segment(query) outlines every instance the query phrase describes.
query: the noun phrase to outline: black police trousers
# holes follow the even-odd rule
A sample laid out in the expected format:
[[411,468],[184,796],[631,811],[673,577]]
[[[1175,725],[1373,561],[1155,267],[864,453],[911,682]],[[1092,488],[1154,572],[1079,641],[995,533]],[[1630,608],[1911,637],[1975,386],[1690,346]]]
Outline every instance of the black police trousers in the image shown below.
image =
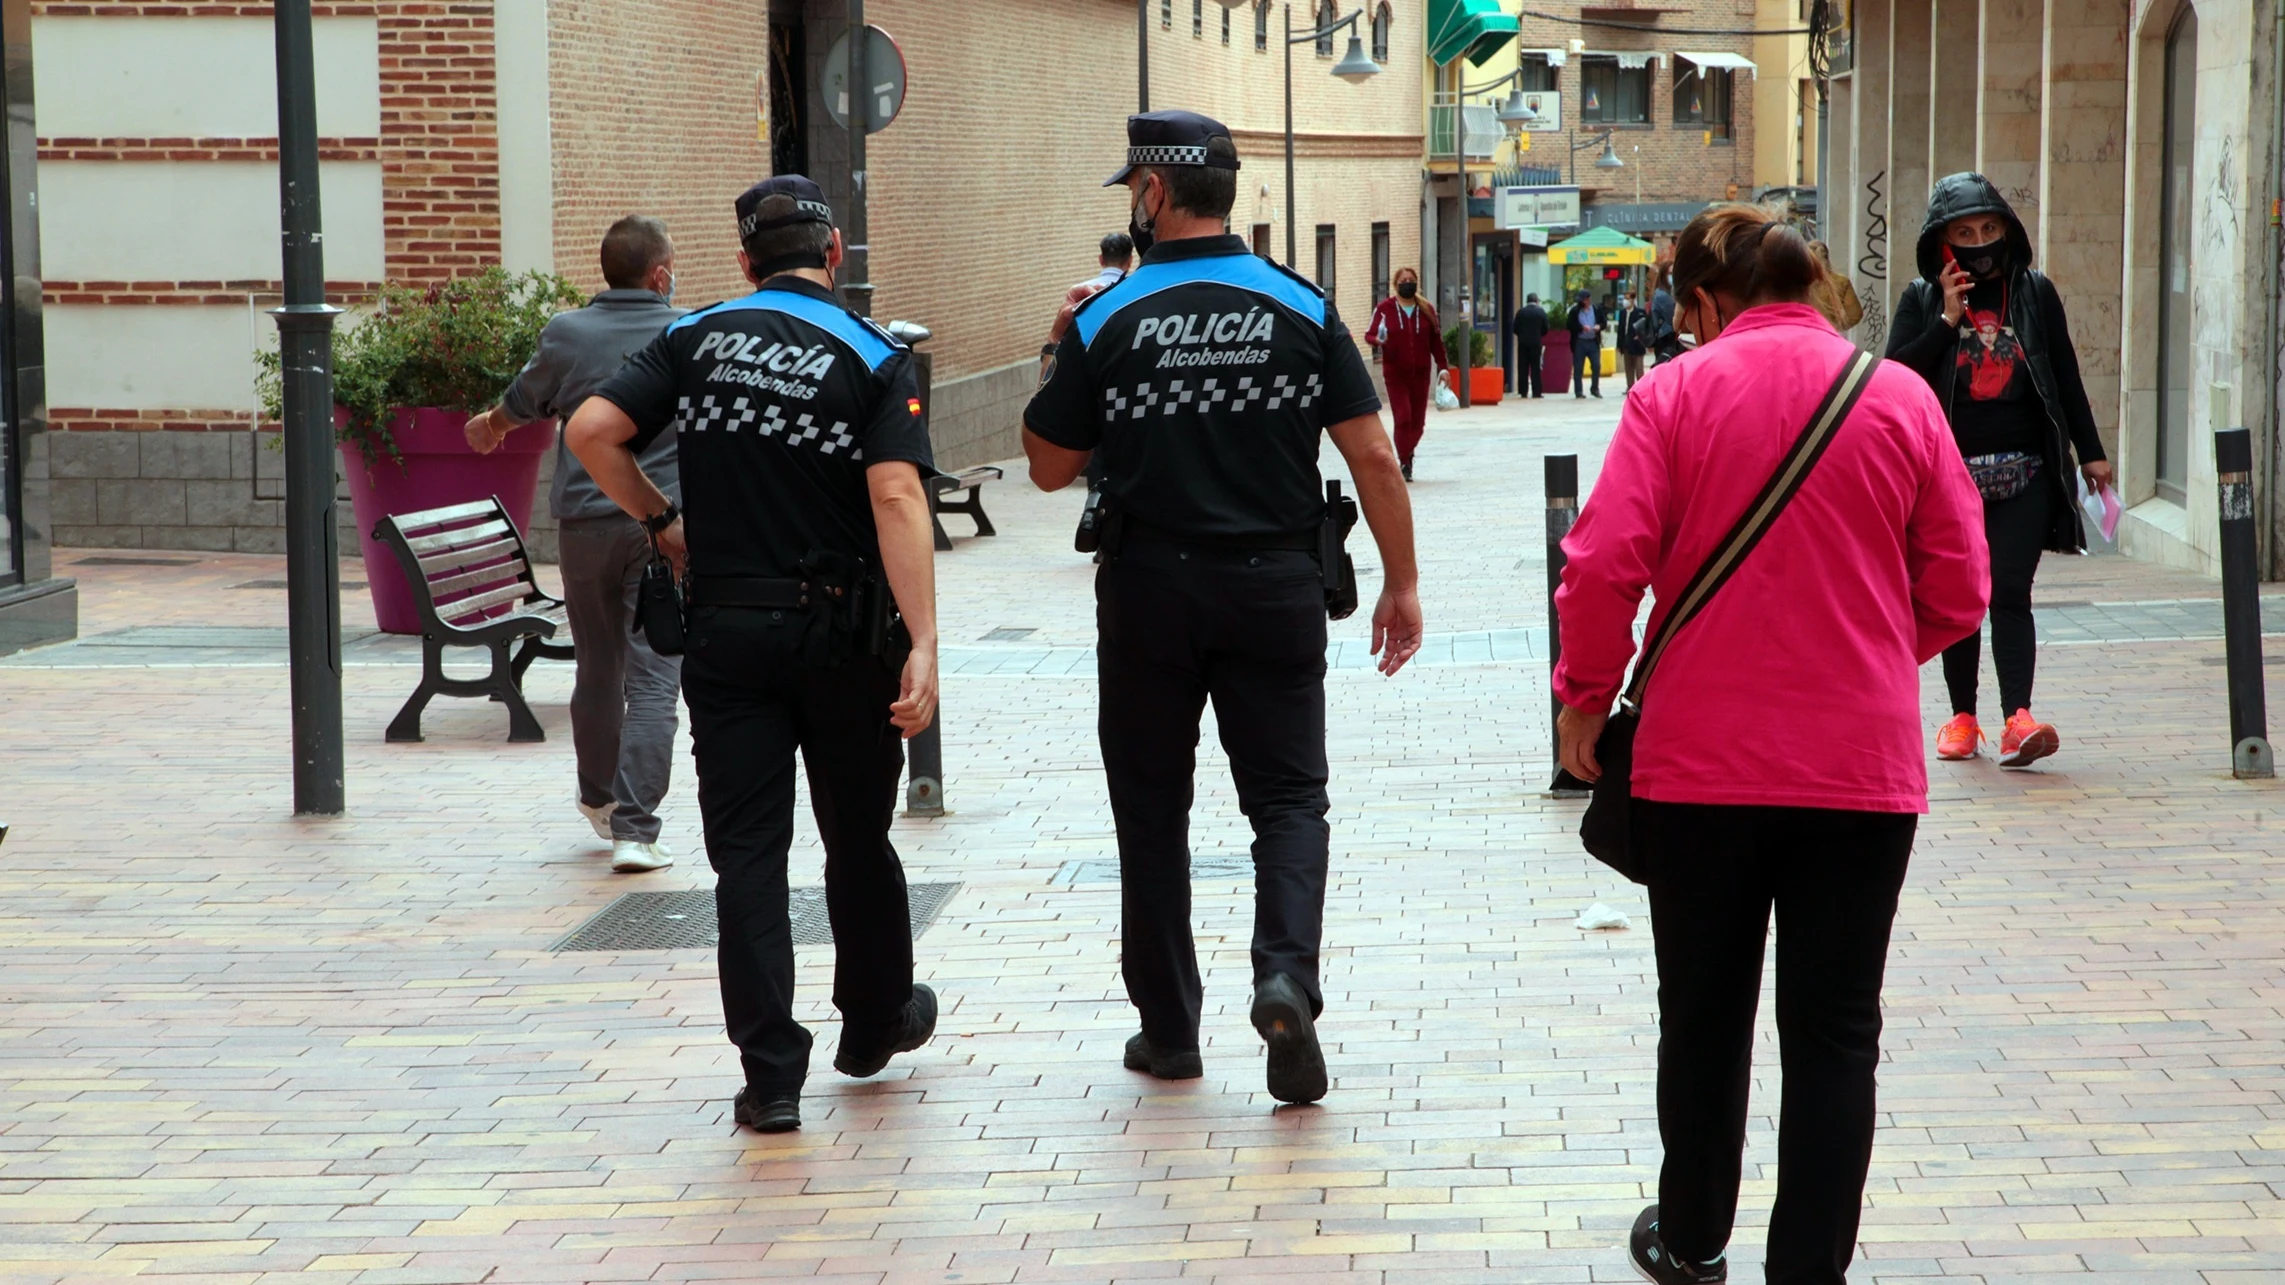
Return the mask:
[[1131,536],[1098,573],[1099,734],[1121,861],[1123,976],[1146,1038],[1161,1051],[1198,1048],[1203,989],[1192,936],[1188,830],[1202,709],[1211,698],[1243,812],[1252,824],[1256,891],[1252,964],[1256,982],[1279,973],[1293,978],[1320,1012],[1319,957],[1329,846],[1324,680],[1326,636],[1323,586],[1314,558],[1303,552],[1188,548]]
[[720,984],[729,1039],[740,1049],[746,1083],[765,1094],[799,1094],[807,1074],[812,1035],[792,1017],[796,967],[789,918],[788,855],[794,830],[796,750],[806,767],[814,815],[825,854],[824,885],[835,946],[833,1002],[844,1018],[844,1037],[870,1046],[900,1021],[914,981],[907,884],[888,834],[903,757],[901,737],[888,718],[899,678],[869,656],[826,667],[803,664],[798,650],[805,614],[738,608],[695,609],[683,673],[708,859],[717,875]]

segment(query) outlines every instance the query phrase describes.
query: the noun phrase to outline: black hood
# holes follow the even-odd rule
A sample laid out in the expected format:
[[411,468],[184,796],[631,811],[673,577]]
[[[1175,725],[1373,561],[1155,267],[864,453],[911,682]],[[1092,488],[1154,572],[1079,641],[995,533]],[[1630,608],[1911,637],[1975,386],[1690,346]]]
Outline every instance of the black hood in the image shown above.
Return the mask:
[[2032,244],[2019,217],[1994,185],[1980,173],[1962,172],[1941,178],[1932,189],[1923,228],[1917,245],[1916,262],[1921,278],[1934,284],[1940,280],[1941,264],[1939,253],[1945,226],[1953,220],[1976,214],[1997,214],[2007,224],[2012,269],[2030,268],[2033,260]]

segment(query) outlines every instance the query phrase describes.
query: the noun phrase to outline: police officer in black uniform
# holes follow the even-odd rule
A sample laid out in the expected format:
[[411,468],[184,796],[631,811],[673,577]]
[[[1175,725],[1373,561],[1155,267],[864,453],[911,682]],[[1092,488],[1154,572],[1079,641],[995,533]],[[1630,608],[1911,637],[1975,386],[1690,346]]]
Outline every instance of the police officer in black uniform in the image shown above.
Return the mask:
[[[687,568],[688,636],[684,675],[708,857],[717,873],[721,986],[729,1037],[741,1052],[746,1084],[734,1103],[736,1120],[765,1133],[796,1129],[812,1037],[791,1015],[795,977],[786,868],[794,821],[794,752],[801,751],[825,858],[825,888],[836,947],[833,999],[844,1020],[835,1069],[864,1078],[930,1038],[938,1009],[933,991],[915,982],[905,878],[887,834],[902,763],[901,741],[932,721],[937,692],[932,529],[922,478],[933,465],[911,354],[901,343],[837,303],[831,288],[843,245],[821,190],[797,174],[766,179],[737,198],[742,268],[756,292],[682,317],[597,391],[570,422],[566,439],[608,496],[650,528],[663,554]],[[686,513],[679,512],[636,466],[636,453],[677,423]]]
[[1227,129],[1197,113],[1161,110],[1128,119],[1128,164],[1105,183],[1127,185],[1140,267],[1071,315],[1023,420],[1032,480],[1045,491],[1067,486],[1097,449],[1105,462],[1104,506],[1093,514],[1104,556],[1098,579],[1100,740],[1121,856],[1124,977],[1143,1029],[1126,1045],[1126,1066],[1166,1079],[1199,1077],[1202,986],[1191,934],[1188,821],[1202,705],[1212,699],[1242,806],[1255,831],[1256,902],[1251,1019],[1268,1044],[1267,1087],[1281,1102],[1312,1103],[1328,1090],[1314,1023],[1322,1008],[1318,961],[1329,850],[1324,684],[1328,601],[1324,533],[1328,502],[1318,466],[1321,433],[1328,433],[1348,463],[1383,559],[1383,591],[1373,617],[1373,648],[1391,675],[1418,649],[1421,632],[1409,503],[1369,372],[1349,332],[1317,286],[1259,256],[1226,229],[1240,163]]

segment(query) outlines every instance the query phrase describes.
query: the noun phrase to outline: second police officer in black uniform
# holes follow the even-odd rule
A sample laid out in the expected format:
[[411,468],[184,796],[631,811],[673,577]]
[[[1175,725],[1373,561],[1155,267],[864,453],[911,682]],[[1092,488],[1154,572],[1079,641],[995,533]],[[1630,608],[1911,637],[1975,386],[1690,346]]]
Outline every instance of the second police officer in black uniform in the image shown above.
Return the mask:
[[[922,479],[933,463],[910,351],[835,300],[831,287],[843,246],[822,191],[804,176],[771,177],[737,198],[742,269],[757,291],[680,318],[584,403],[566,431],[571,447],[612,500],[649,527],[666,556],[687,562],[690,599],[684,681],[708,857],[718,876],[720,982],[729,1037],[740,1050],[746,1085],[735,1101],[736,1120],[763,1132],[796,1129],[812,1037],[792,1016],[794,984],[787,865],[795,811],[794,754],[803,757],[825,860],[825,887],[836,948],[833,1000],[844,1020],[835,1069],[859,1078],[879,1072],[894,1054],[920,1047],[935,1029],[936,995],[914,981],[906,882],[888,833],[902,761],[901,740],[931,723],[937,694],[932,525]],[[635,453],[677,422],[685,516],[637,468]]]
[[1267,1044],[1267,1088],[1282,1102],[1317,1101],[1329,1087],[1314,1022],[1322,1010],[1319,953],[1329,856],[1325,696],[1328,590],[1343,572],[1337,546],[1325,538],[1329,504],[1317,463],[1324,433],[1347,460],[1383,560],[1383,586],[1371,630],[1382,673],[1393,674],[1418,649],[1421,633],[1409,503],[1368,370],[1347,329],[1316,285],[1256,255],[1226,229],[1240,163],[1227,129],[1198,113],[1161,110],[1128,119],[1128,164],[1106,183],[1128,185],[1139,268],[1083,304],[1066,324],[1023,420],[1032,480],[1045,491],[1066,487],[1099,448],[1105,473],[1102,506],[1089,512],[1104,558],[1097,580],[1101,748],[1121,857],[1123,975],[1143,1028],[1127,1045],[1126,1066],[1166,1079],[1199,1077],[1202,982],[1191,933],[1188,822],[1202,706],[1211,698],[1243,810],[1255,831],[1256,898],[1251,1019]]

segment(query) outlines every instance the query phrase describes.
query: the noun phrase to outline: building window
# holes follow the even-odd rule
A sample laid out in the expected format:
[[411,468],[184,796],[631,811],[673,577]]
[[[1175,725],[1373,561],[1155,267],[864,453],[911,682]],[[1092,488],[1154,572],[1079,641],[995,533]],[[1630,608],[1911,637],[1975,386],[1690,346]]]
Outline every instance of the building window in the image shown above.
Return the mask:
[[1373,286],[1372,301],[1376,304],[1390,295],[1391,247],[1390,224],[1386,222],[1376,222],[1371,225],[1371,245]]
[[1232,11],[1230,7],[1224,6],[1221,10],[1221,44],[1227,46],[1231,44],[1232,36]]
[[1393,15],[1389,5],[1383,2],[1374,12],[1371,28],[1371,57],[1378,63],[1388,63],[1390,56],[1390,41],[1393,24]]
[[1702,126],[1713,139],[1728,141],[1733,138],[1734,71],[1729,68],[1703,67],[1679,57],[1676,61],[1673,101],[1673,121],[1676,126]]
[[1161,15],[1162,29],[1172,30],[1173,18],[1173,0],[1161,0]]
[[1556,92],[1559,88],[1559,71],[1550,62],[1545,53],[1527,53],[1519,55],[1518,67],[1519,73],[1518,88],[1527,93],[1538,92]]
[[1204,0],[1193,0],[1193,38],[1202,38],[1204,33],[1204,19],[1203,8]]
[[1271,246],[1272,238],[1272,224],[1265,222],[1257,222],[1252,225],[1251,240],[1252,250],[1255,255],[1264,259],[1274,259]]
[[1319,33],[1315,43],[1316,54],[1321,57],[1333,57],[1336,37],[1332,26],[1339,21],[1341,16],[1335,0],[1324,0],[1315,8],[1314,27]]
[[1321,224],[1316,226],[1316,282],[1329,300],[1335,297],[1336,241],[1336,225]]
[[2195,10],[2186,5],[2166,39],[2165,49],[2159,225],[2158,328],[2160,332],[2155,454],[2156,492],[2176,504],[2186,504],[2187,465],[2190,455],[2190,409],[2193,363],[2192,230],[2196,193],[2193,183],[2197,131],[2195,82],[2199,33]]
[[1270,0],[1257,0],[1255,7],[1255,47],[1257,51],[1266,51],[1268,47],[1269,35]]
[[1588,55],[1581,58],[1581,122],[1588,124],[1623,125],[1648,125],[1650,121],[1650,68],[1647,60],[1642,67],[1622,68],[1615,56]]

